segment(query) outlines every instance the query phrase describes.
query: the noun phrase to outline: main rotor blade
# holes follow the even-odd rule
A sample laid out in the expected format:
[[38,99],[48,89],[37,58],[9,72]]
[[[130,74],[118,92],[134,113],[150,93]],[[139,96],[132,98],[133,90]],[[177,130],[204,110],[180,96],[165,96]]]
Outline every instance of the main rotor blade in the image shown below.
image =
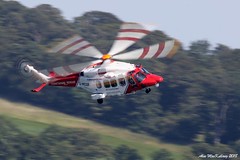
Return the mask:
[[176,40],[171,40],[169,41],[168,41],[160,43],[143,48],[135,50],[125,53],[113,56],[113,59],[124,60],[128,60],[133,59],[131,60],[138,59],[145,59],[156,58],[171,57],[175,54],[178,49],[180,45],[180,42]]
[[144,25],[135,23],[123,23],[121,26],[115,41],[114,42],[111,49],[110,50],[108,54],[110,55],[114,55],[126,49],[130,46],[137,42],[138,40],[142,38],[146,35],[150,33],[151,30],[153,30],[153,26],[148,25]]
[[74,36],[62,42],[55,47],[49,50],[49,52],[52,52],[62,54],[66,54],[75,55],[91,57],[96,58],[100,58],[102,57],[102,53],[99,51],[92,45],[88,42],[86,41],[81,37],[77,35]]
[[85,68],[91,65],[93,65],[103,62],[100,60],[94,60],[96,61],[92,61],[84,63],[80,63],[66,66],[62,66],[49,69],[40,70],[40,72],[46,75],[56,74],[54,75],[58,76],[65,76],[71,74],[80,72]]

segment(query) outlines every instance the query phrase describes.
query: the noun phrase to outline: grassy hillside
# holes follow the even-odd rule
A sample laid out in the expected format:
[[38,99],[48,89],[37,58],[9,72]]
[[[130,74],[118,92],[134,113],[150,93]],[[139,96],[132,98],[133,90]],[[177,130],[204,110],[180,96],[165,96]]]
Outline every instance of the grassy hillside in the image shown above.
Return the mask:
[[5,100],[0,100],[0,114],[8,119],[12,122],[18,127],[25,132],[33,135],[37,135],[49,126],[53,124],[65,127],[78,128],[85,128],[99,134],[103,143],[111,146],[115,147],[121,144],[129,145],[127,146],[137,149],[140,154],[147,159],[153,152],[163,148],[168,150],[172,152],[174,156],[179,158],[186,154],[190,153],[190,147],[172,144],[164,143],[152,137],[141,134],[134,133],[129,131],[125,129],[106,126],[89,120],[78,118],[50,110],[46,110],[26,104],[13,103]]

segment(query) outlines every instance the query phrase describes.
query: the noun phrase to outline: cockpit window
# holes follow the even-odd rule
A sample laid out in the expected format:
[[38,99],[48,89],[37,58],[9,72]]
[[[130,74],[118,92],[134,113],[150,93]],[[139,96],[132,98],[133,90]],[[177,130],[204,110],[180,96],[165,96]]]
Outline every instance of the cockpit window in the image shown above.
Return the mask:
[[142,82],[146,77],[143,73],[139,72],[137,74],[136,72],[135,78],[136,78],[138,82]]
[[141,68],[142,71],[146,74],[150,74],[150,72],[144,68]]

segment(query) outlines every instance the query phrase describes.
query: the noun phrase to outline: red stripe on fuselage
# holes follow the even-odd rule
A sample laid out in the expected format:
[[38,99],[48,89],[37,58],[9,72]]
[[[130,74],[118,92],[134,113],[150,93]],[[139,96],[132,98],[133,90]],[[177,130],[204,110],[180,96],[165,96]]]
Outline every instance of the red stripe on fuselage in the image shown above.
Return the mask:
[[159,46],[157,51],[153,57],[151,58],[157,58],[162,52],[165,46],[165,43],[159,43]]
[[83,50],[87,48],[93,46],[90,44],[88,44],[75,50],[71,53],[70,54],[74,55]]
[[84,39],[80,39],[76,41],[71,43],[58,51],[57,53],[62,53],[69,48],[77,44],[82,42],[83,40]]
[[79,73],[74,73],[76,74],[71,74],[67,76],[63,76],[57,77],[50,81],[49,84],[51,86],[56,86],[71,87],[75,87],[77,84],[79,76]]

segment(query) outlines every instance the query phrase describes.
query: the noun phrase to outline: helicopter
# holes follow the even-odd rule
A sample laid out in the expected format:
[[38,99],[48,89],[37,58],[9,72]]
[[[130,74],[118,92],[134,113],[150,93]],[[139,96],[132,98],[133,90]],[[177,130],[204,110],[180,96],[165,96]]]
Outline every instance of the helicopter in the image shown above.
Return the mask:
[[29,74],[38,80],[41,84],[40,86],[30,91],[39,92],[46,86],[79,87],[91,93],[91,98],[101,104],[103,103],[103,99],[108,96],[123,95],[131,94],[144,89],[147,94],[151,91],[150,87],[154,86],[158,87],[161,82],[163,82],[163,77],[150,72],[141,65],[132,64],[122,61],[125,60],[150,59],[169,57],[172,57],[177,51],[180,45],[179,41],[174,39],[159,43],[146,47],[126,52],[122,52],[141,39],[152,31],[152,28],[143,24],[126,22],[122,24],[115,40],[110,50],[107,54],[103,54],[87,41],[80,36],[76,35],[60,43],[48,51],[52,53],[73,55],[91,57],[97,59],[92,61],[88,62],[42,70],[38,71],[31,65],[25,62],[20,64],[21,71],[25,74]]

